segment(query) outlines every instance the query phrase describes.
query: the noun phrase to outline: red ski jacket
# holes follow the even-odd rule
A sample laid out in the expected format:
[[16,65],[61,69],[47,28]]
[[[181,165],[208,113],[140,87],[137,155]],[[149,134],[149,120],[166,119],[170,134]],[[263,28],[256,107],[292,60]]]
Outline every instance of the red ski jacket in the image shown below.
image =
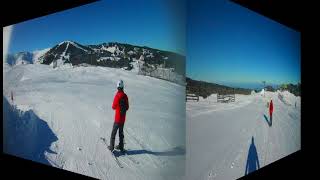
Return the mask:
[[269,113],[272,114],[273,112],[273,104],[272,100],[271,100],[269,108]]
[[118,91],[115,96],[112,104],[112,109],[115,110],[115,123],[122,124],[126,123],[125,122],[126,114],[122,115],[120,113],[120,105],[119,103],[121,98],[125,98],[126,108],[127,106],[126,110],[130,109],[129,108],[129,103],[127,95],[121,90],[118,90]]

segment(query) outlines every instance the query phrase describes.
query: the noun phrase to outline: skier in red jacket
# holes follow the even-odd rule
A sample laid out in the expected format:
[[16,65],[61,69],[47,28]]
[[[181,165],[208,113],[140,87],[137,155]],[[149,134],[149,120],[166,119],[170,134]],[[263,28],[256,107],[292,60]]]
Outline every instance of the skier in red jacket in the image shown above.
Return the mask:
[[110,141],[110,145],[108,146],[109,150],[113,151],[114,149],[115,137],[118,129],[119,129],[119,145],[115,147],[117,149],[124,151],[124,144],[123,140],[124,138],[123,129],[126,117],[126,112],[129,108],[129,103],[127,95],[125,94],[123,90],[124,88],[124,84],[122,80],[119,80],[117,83],[117,88],[118,90],[114,98],[112,105],[112,109],[115,110],[115,117],[112,131]]
[[272,99],[271,99],[269,107],[270,121],[271,123],[270,123],[272,127],[272,119],[273,108],[273,104]]

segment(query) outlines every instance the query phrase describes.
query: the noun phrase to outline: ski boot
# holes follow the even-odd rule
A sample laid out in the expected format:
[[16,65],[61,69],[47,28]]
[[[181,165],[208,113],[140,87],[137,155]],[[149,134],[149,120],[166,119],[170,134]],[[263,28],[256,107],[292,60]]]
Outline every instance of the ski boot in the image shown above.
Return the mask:
[[112,153],[114,149],[114,148],[109,145],[109,146],[106,147],[109,149]]
[[122,147],[121,149],[119,145],[116,145],[115,149],[120,150],[123,154],[125,151],[126,150]]

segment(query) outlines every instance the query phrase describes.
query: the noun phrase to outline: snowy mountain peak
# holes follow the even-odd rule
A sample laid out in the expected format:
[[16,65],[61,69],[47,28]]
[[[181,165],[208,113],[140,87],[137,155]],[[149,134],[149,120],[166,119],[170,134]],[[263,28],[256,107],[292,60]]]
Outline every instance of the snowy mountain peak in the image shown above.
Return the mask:
[[65,51],[69,50],[68,49],[68,47],[72,46],[81,50],[85,52],[87,52],[91,50],[90,48],[83,46],[75,42],[71,41],[64,41],[60,43],[55,47],[57,48],[61,46],[62,46],[66,47]]
[[63,44],[68,44],[75,43],[75,42],[67,40],[68,41],[63,41],[58,44],[59,46]]

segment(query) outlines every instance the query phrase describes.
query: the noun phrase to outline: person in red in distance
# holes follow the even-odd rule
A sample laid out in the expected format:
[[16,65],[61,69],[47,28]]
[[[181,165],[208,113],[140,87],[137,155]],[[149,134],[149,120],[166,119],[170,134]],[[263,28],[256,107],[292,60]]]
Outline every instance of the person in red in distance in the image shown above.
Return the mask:
[[[112,109],[115,110],[115,117],[112,131],[110,139],[110,144],[108,147],[109,150],[112,151],[115,149],[118,149],[123,152],[124,150],[124,141],[123,143],[124,137],[123,130],[125,121],[126,119],[126,112],[129,108],[129,103],[127,95],[124,92],[124,84],[122,80],[119,80],[117,83],[117,88],[118,90],[114,98],[112,105]],[[118,144],[115,148],[114,146],[116,133],[118,133],[117,132],[119,128],[119,146]]]
[[269,107],[270,123],[272,127],[272,119],[273,107],[273,103],[272,99],[271,99]]
[[14,101],[13,96],[13,92],[11,90],[11,99],[13,104],[13,99]]

